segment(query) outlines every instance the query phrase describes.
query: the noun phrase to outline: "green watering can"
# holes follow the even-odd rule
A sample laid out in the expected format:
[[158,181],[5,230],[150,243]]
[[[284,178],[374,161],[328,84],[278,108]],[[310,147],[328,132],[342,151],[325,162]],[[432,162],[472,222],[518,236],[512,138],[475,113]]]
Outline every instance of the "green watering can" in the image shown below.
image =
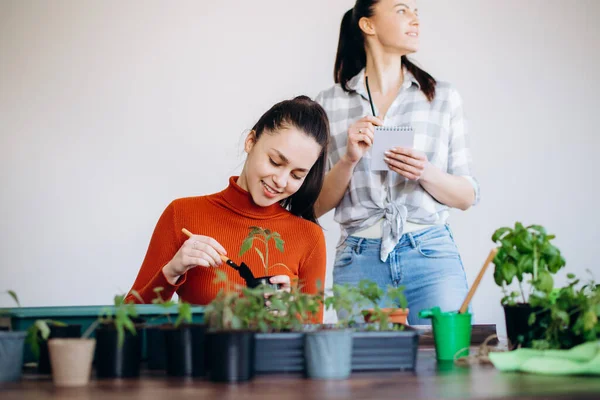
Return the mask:
[[419,311],[419,318],[425,318],[432,319],[432,326],[437,360],[444,361],[452,360],[464,356],[468,356],[471,339],[472,326],[471,323],[472,316],[469,312],[459,313],[457,311],[447,312],[442,312],[439,307]]

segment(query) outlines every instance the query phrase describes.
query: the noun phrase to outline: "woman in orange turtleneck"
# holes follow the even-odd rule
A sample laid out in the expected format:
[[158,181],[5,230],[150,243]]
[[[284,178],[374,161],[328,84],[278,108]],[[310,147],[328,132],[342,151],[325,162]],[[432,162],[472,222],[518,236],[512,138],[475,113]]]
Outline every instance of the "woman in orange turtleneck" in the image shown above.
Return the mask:
[[[162,298],[169,298],[176,292],[184,301],[201,305],[208,304],[218,293],[219,287],[213,283],[216,276],[213,268],[220,268],[226,272],[230,281],[241,285],[245,284],[238,272],[221,261],[221,255],[226,255],[238,264],[244,263],[250,267],[254,276],[274,275],[270,281],[289,289],[291,279],[298,279],[305,292],[317,293],[317,282],[325,283],[326,255],[324,235],[316,220],[314,206],[323,183],[329,134],[329,126],[326,114],[320,105],[304,95],[276,104],[261,117],[247,136],[245,142],[245,150],[248,155],[240,175],[229,178],[229,185],[222,191],[211,195],[178,199],[170,203],[161,215],[155,228],[145,258],[131,290],[137,291],[146,304],[155,297],[154,287],[163,287]],[[250,230],[254,226],[278,233],[282,242],[254,240],[252,249],[239,256],[240,249]],[[183,227],[194,234],[189,238],[182,231]],[[137,300],[130,293],[128,300]]]

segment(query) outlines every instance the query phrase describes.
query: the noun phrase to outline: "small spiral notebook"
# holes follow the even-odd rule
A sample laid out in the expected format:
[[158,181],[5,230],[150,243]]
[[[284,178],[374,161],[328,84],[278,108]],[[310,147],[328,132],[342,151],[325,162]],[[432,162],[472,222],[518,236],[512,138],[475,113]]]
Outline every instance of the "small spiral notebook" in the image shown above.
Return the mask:
[[407,125],[402,126],[392,126],[394,127],[379,126],[375,127],[374,139],[372,148],[371,149],[371,171],[388,171],[389,169],[384,160],[384,152],[392,148],[397,147],[414,148],[414,131],[412,127]]

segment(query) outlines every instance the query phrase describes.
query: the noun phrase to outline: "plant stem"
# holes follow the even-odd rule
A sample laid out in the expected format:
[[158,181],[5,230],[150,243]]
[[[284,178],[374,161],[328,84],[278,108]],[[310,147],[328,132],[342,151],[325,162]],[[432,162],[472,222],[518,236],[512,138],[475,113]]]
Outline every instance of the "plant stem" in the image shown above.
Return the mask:
[[293,273],[290,268],[286,265],[282,263],[276,263],[269,267],[270,268],[272,268],[279,265],[284,267],[285,268],[291,273]]
[[265,246],[266,250],[265,255],[265,275],[268,275],[269,267],[269,251],[268,240],[265,234]]
[[534,281],[537,280],[538,270],[538,252],[537,245],[534,241],[533,250],[533,279]]
[[100,319],[97,319],[88,327],[82,336],[83,339],[87,338],[97,326],[100,322]]

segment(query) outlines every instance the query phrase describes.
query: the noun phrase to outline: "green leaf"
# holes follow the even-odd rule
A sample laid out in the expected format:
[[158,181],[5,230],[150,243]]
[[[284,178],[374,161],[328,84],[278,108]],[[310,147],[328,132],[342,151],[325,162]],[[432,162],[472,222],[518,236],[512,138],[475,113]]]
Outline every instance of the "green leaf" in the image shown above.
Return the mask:
[[275,242],[275,245],[278,250],[283,253],[284,251],[284,242],[281,238],[277,237],[274,238]]
[[551,258],[559,254],[560,254],[559,250],[554,246],[548,243],[547,243],[542,247],[541,252],[542,254]]
[[534,325],[534,324],[536,320],[536,314],[537,313],[533,312],[529,315],[528,321],[528,325],[530,326]]
[[507,258],[507,254],[504,248],[499,248],[497,253],[493,260],[493,263],[496,265],[501,265],[505,262]]
[[493,233],[491,240],[496,243],[508,232],[511,232],[512,230],[511,228],[507,227],[503,227],[498,229]]
[[577,276],[576,275],[572,273],[568,273],[567,276],[568,279],[573,279]]
[[506,251],[507,254],[516,262],[519,260],[520,256],[519,252],[513,246],[512,248],[512,243],[510,247],[504,247]]
[[494,271],[494,275],[493,273],[495,283],[499,286],[502,286],[504,280],[504,276],[502,271],[502,267],[500,264],[496,264]]
[[587,331],[592,330],[596,325],[598,321],[598,318],[596,314],[593,310],[587,310],[583,316],[583,329]]
[[542,235],[547,235],[546,229],[543,226],[539,225],[531,225],[526,228],[529,229],[530,229],[535,231]]
[[181,323],[186,322],[187,324],[191,324],[192,322],[192,317],[191,304],[186,302],[180,302],[178,306],[178,317],[175,322],[175,327],[178,327]]
[[217,277],[216,278],[214,282],[217,283],[227,282],[228,278],[227,279],[227,274],[221,269],[213,269]]
[[554,315],[555,317],[562,322],[563,325],[568,326],[570,319],[569,315],[566,311],[560,310],[559,310],[554,313]]
[[39,334],[43,340],[47,340],[50,334],[50,329],[46,320],[36,320],[35,323],[36,327],[39,332]]
[[249,237],[244,240],[240,249],[240,251],[238,255],[241,256],[247,252],[252,246],[254,238],[253,237]]
[[522,253],[530,253],[533,249],[533,240],[531,234],[527,231],[522,231],[515,239],[515,244],[518,250]]
[[533,272],[533,256],[530,254],[525,254],[519,259],[518,264],[518,268],[521,273],[527,273],[532,274]]
[[19,308],[20,307],[21,307],[20,303],[17,296],[16,292],[12,290],[8,290],[7,292],[15,302]]
[[506,262],[502,267],[502,272],[504,279],[507,283],[508,284],[510,284],[517,273],[517,269],[516,265],[511,262]]
[[544,270],[540,270],[538,274],[538,279],[535,285],[536,288],[541,291],[546,293],[550,293],[552,291],[553,287],[553,279],[551,275],[551,274]]
[[131,333],[135,335],[136,333],[135,326],[132,321],[132,320],[127,317],[126,316],[123,320],[123,324],[125,328],[129,330]]
[[256,235],[264,235],[264,231],[262,227],[254,226],[250,226],[249,228],[250,232],[248,234],[247,238],[252,238]]

